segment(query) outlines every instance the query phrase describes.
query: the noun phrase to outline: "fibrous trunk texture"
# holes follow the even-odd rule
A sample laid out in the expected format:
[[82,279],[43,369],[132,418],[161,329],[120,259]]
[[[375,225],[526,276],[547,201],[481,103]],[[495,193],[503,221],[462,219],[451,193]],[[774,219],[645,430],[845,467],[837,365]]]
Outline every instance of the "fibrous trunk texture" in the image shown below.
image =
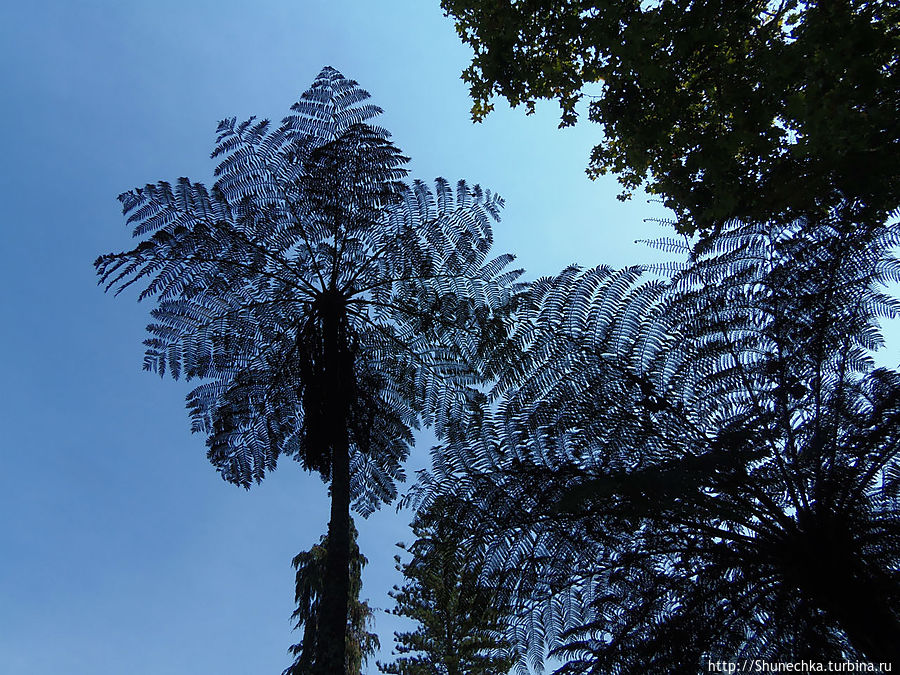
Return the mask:
[[328,419],[328,428],[331,435],[331,510],[326,561],[325,584],[323,592],[314,673],[318,675],[343,675],[346,669],[345,659],[349,588],[350,512],[349,416],[353,392],[353,375],[352,358],[342,320],[342,306],[333,306],[323,310],[323,353],[325,369],[324,395]]

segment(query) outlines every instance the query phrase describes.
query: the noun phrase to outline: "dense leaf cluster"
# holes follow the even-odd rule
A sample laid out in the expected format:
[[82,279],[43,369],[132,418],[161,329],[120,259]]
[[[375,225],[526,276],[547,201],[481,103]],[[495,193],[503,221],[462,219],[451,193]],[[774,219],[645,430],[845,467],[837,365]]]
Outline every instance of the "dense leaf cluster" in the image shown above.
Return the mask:
[[643,183],[677,213],[680,230],[709,229],[733,218],[757,221],[820,217],[848,200],[855,204],[857,219],[879,224],[900,202],[897,166],[900,143],[895,113],[900,106],[900,7],[892,0],[658,0],[442,0],[442,7],[455,18],[458,35],[475,50],[472,64],[462,75],[471,88],[476,121],[488,114],[496,94],[532,110],[536,99],[555,99],[562,106],[562,125],[574,124],[578,100],[589,97],[589,119],[602,125],[604,140],[593,149],[588,174],[616,173],[627,197]]

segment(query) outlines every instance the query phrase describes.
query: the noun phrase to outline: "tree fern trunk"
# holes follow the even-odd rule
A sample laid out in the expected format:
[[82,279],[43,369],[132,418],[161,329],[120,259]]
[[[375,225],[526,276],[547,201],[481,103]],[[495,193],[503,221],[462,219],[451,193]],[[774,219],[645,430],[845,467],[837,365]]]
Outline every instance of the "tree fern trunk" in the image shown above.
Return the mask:
[[317,645],[317,653],[315,672],[324,675],[344,674],[345,670],[345,648],[348,610],[350,527],[349,510],[350,498],[349,453],[346,428],[338,435],[344,437],[334,443],[332,456],[331,515],[328,532],[329,541],[326,562],[325,585],[322,598],[322,608]]
[[345,673],[346,637],[348,618],[350,539],[350,513],[349,417],[353,391],[353,376],[352,357],[343,328],[343,306],[339,304],[325,307],[322,313],[323,327],[324,387],[331,451],[331,513],[328,535],[325,578],[314,671],[318,675],[341,675]]
[[848,574],[843,578],[833,579],[834,586],[828,607],[853,645],[872,662],[885,662],[900,665],[900,626],[892,610],[886,603],[886,594],[873,579],[855,577]]

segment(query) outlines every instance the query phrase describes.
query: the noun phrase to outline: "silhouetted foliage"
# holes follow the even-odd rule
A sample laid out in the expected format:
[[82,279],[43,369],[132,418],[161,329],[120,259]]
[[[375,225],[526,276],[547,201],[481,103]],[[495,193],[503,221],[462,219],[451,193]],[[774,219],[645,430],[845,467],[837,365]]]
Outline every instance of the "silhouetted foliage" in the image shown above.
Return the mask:
[[731,219],[786,222],[804,216],[820,219],[831,209],[852,200],[856,217],[870,224],[882,222],[900,203],[897,165],[900,153],[900,129],[895,120],[900,104],[900,8],[894,0],[612,0],[526,0],[442,0],[442,7],[454,17],[460,38],[474,49],[473,63],[462,75],[471,88],[476,121],[490,112],[495,94],[533,110],[536,99],[554,99],[562,105],[562,126],[575,124],[577,101],[589,98],[589,119],[602,125],[603,141],[593,149],[588,173],[593,176],[615,172],[624,188],[623,199],[644,183],[678,214],[677,228],[685,232],[716,227]]
[[472,547],[463,547],[463,532],[445,517],[443,506],[439,503],[428,512],[418,514],[411,526],[416,539],[408,549],[401,544],[401,548],[412,556],[410,561],[401,565],[401,556],[396,557],[397,569],[403,572],[405,581],[401,588],[396,587],[390,595],[397,601],[393,614],[407,617],[419,623],[414,631],[395,633],[397,658],[390,664],[379,664],[380,672],[397,675],[504,675],[513,667],[508,644],[502,640],[504,599],[501,591],[482,577],[483,567],[479,562],[480,552]]
[[[301,642],[292,646],[289,651],[296,659],[281,675],[310,675],[315,656],[318,636],[318,620],[325,582],[328,539],[324,534],[318,544],[294,557],[292,566],[296,569],[295,584],[295,602],[297,607],[291,617],[296,621],[295,629],[304,631]],[[351,521],[350,578],[348,616],[345,651],[345,672],[349,675],[361,675],[361,667],[378,650],[380,643],[377,635],[368,631],[373,622],[374,612],[365,601],[360,601],[359,596],[362,588],[361,573],[368,561],[360,552],[357,542],[357,530]]]
[[333,675],[342,669],[349,579],[350,505],[364,515],[394,498],[415,427],[423,421],[442,435],[446,425],[471,400],[491,337],[501,326],[494,311],[509,300],[517,271],[503,271],[513,256],[487,257],[492,241],[491,220],[498,218],[501,198],[460,181],[455,190],[441,178],[432,189],[420,181],[404,185],[406,158],[390,143],[388,131],[368,123],[381,109],[366,102],[370,95],[332,68],[325,68],[278,127],[252,118],[239,124],[234,118],[221,121],[213,157],[221,157],[212,189],[183,177],[174,185],[161,181],[119,196],[139,244],[131,251],[101,256],[95,263],[102,284],[117,293],[134,284],[144,285],[138,298],[156,297],[144,366],[149,371],[206,380],[187,396],[194,431],[207,435],[208,457],[226,480],[246,487],[261,480],[284,453],[329,481],[332,501],[325,589],[321,603],[316,671]]
[[453,435],[435,450],[435,470],[419,483],[413,501],[426,507],[438,495],[453,509],[448,517],[477,526],[488,543],[488,570],[505,573],[514,602],[509,631],[521,655],[540,668],[545,646],[566,662],[557,673],[636,673],[707,672],[707,659],[900,661],[900,373],[874,366],[869,352],[883,344],[877,319],[900,315],[900,303],[884,293],[882,283],[900,281],[900,263],[891,251],[900,241],[899,227],[865,228],[838,211],[826,219],[778,225],[730,223],[719,236],[700,240],[693,249],[678,240],[660,240],[655,245],[688,254],[688,261],[656,268],[673,276],[671,283],[641,279],[641,269],[571,269],[533,284],[531,310],[521,312],[514,338],[520,347],[496,385],[497,402],[484,408],[465,434]]

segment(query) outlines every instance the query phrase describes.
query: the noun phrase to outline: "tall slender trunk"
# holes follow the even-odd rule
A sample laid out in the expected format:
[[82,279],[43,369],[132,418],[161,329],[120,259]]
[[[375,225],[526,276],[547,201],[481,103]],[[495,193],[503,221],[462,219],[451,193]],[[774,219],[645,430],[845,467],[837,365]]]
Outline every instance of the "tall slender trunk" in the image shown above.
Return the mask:
[[325,586],[323,590],[316,661],[314,673],[325,675],[339,675],[345,673],[345,657],[348,616],[350,525],[349,511],[350,499],[349,462],[348,445],[345,430],[343,443],[335,443],[332,460],[331,504],[331,516],[328,531],[328,545],[326,559]]
[[331,513],[328,531],[328,544],[326,557],[325,586],[323,591],[315,663],[313,671],[316,675],[342,675],[346,672],[345,660],[349,597],[350,531],[350,512],[349,414],[353,393],[353,375],[352,358],[342,322],[343,307],[339,304],[323,310],[323,351],[326,380],[324,390],[331,442]]

